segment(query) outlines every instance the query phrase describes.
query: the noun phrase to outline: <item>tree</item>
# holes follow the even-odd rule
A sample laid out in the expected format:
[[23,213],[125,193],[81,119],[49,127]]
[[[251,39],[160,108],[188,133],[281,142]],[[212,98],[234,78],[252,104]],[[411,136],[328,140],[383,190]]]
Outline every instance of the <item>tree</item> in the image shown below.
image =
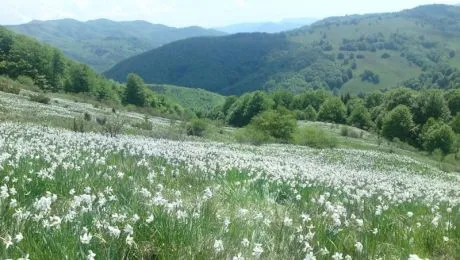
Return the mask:
[[70,92],[80,93],[83,92],[89,92],[91,88],[91,86],[94,86],[94,79],[90,73],[90,70],[88,66],[84,65],[76,65],[72,67],[70,71],[70,75],[66,85],[66,90]]
[[460,134],[460,112],[457,113],[457,114],[452,120],[450,124],[450,125],[455,133]]
[[238,127],[241,127],[249,124],[253,117],[264,111],[265,111],[273,107],[273,102],[264,92],[258,91],[257,92],[251,93],[246,94],[240,97],[230,108],[227,115],[227,122],[231,125]]
[[261,131],[270,136],[281,141],[286,142],[290,141],[297,127],[297,122],[293,113],[292,113],[286,109],[279,108],[276,110],[268,110],[253,118],[249,127],[253,127],[258,130]]
[[450,111],[452,115],[455,115],[460,112],[460,89],[455,89],[457,90],[449,91],[449,92],[445,94],[445,99],[447,100]]
[[414,119],[415,123],[422,125],[430,118],[438,119],[446,122],[450,117],[450,113],[449,108],[445,100],[441,91],[437,90],[430,90],[421,92],[419,96],[416,99],[415,106],[413,110],[414,112]]
[[128,75],[126,88],[125,95],[125,103],[130,104],[132,104],[138,106],[146,106],[147,96],[143,79],[137,75],[132,73]]
[[309,121],[316,121],[318,116],[318,114],[314,107],[311,105],[310,105],[305,109],[304,116],[305,114],[305,119]]
[[403,105],[399,105],[389,113],[387,115],[383,120],[382,131],[382,135],[387,138],[391,140],[395,138],[398,138],[403,141],[407,141],[411,139],[411,133],[414,126],[413,117],[410,110],[407,106]]
[[373,124],[371,118],[371,116],[368,110],[364,105],[361,104],[354,107],[348,119],[348,124],[363,129],[369,129]]
[[422,135],[423,146],[427,151],[432,152],[437,149],[440,149],[444,154],[448,154],[453,150],[456,139],[456,137],[451,127],[443,122],[436,122],[434,123],[430,123],[429,127],[424,128]]
[[320,121],[338,123],[344,123],[346,120],[346,108],[342,101],[341,102],[340,98],[334,97],[329,97],[321,106],[318,114],[318,118]]

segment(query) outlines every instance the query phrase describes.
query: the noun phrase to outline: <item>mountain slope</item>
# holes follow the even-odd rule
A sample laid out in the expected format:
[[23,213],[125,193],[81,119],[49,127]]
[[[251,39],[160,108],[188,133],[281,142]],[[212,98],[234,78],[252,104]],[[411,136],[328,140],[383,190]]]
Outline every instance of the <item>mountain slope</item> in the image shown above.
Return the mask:
[[241,33],[266,32],[264,33],[277,33],[291,30],[299,28],[304,26],[309,25],[318,20],[317,19],[311,18],[298,18],[296,19],[285,19],[279,22],[268,22],[250,23],[246,23],[234,24],[222,27],[215,28],[219,30],[230,34]]
[[223,35],[223,33],[198,27],[177,28],[169,27],[163,25],[153,24],[143,21],[119,22],[103,19],[82,22],[70,19],[62,19],[64,20],[42,21],[33,21],[26,24],[6,27],[12,30],[30,36],[59,48],[63,50],[66,55],[78,61],[89,65],[100,72],[107,70],[117,63],[127,58],[171,42],[192,37],[203,36],[210,36]]
[[356,93],[366,92],[395,87],[402,84],[415,88],[434,85],[442,87],[452,87],[443,79],[458,75],[455,69],[460,67],[460,58],[457,54],[460,50],[460,22],[456,17],[460,16],[460,7],[441,5],[430,5],[395,13],[391,13],[328,18],[306,27],[296,30],[278,34],[240,34],[215,38],[198,38],[179,41],[125,60],[106,73],[110,77],[122,81],[129,72],[138,73],[150,83],[172,84],[191,87],[198,86],[208,90],[226,94],[238,94],[257,89],[268,89],[283,88],[295,91],[299,91],[310,88],[326,88],[337,91]]
[[181,105],[184,108],[190,111],[199,112],[207,112],[211,110],[220,105],[223,105],[225,101],[225,97],[221,95],[201,89],[193,88],[189,88],[176,86],[166,85],[149,85],[148,87],[155,93],[162,95],[174,102]]

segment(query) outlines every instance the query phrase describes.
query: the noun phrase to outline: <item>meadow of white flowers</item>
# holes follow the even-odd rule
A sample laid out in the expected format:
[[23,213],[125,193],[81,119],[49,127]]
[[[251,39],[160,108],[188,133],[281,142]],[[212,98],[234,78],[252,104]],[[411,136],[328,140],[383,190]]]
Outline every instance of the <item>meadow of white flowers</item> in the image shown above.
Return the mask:
[[79,133],[29,124],[1,123],[0,132],[0,259],[286,259],[457,259],[460,254],[460,178],[458,174],[449,174],[411,158],[387,153],[346,149],[318,150],[287,145],[273,145],[257,147],[209,142],[179,142],[135,136],[121,136],[113,138],[94,133]]

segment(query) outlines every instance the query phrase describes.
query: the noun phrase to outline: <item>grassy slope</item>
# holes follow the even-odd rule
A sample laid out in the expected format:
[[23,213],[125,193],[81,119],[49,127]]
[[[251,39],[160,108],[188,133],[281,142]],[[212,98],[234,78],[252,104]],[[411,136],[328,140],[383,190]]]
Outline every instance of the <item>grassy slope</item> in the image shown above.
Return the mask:
[[[301,259],[310,251],[320,259],[329,259],[337,252],[358,259],[407,259],[410,254],[436,259],[454,259],[460,250],[459,207],[453,192],[459,189],[459,179],[433,168],[430,160],[407,150],[394,149],[395,154],[378,151],[375,137],[366,133],[362,139],[340,138],[341,149],[318,150],[288,145],[274,145],[255,147],[210,142],[203,140],[176,142],[139,136],[124,136],[109,138],[96,134],[83,134],[28,124],[12,124],[8,122],[35,119],[44,124],[88,111],[97,116],[112,112],[108,109],[61,99],[48,105],[30,103],[25,97],[0,92],[0,118],[8,114],[7,123],[0,123],[0,147],[5,149],[0,160],[0,177],[3,181],[0,218],[5,225],[0,225],[0,257],[6,259],[24,257],[29,254],[31,259],[83,259],[92,251],[97,258],[110,259],[130,258],[135,259],[181,259],[186,258],[209,259],[228,259],[239,254],[250,259],[259,251],[262,259]],[[339,137],[340,127],[322,123],[309,123]],[[56,195],[57,200],[50,203],[50,210],[39,210],[49,196],[48,192]],[[9,236],[15,237],[19,232],[25,238],[21,241],[13,240],[9,248],[4,247]],[[17,220],[17,212],[30,212],[34,217]],[[92,237],[88,244],[82,243],[85,232]],[[120,229],[119,236],[110,235],[110,229]],[[357,241],[363,244],[364,251],[355,250]],[[320,251],[326,247],[330,253],[323,257]],[[153,132],[157,132],[162,123],[156,123]],[[220,252],[217,241],[222,240],[223,248]],[[242,243],[245,237],[249,244],[246,248]],[[453,204],[440,201],[451,198]],[[450,220],[456,227],[445,225]],[[135,243],[129,245],[130,237]],[[433,225],[437,217],[439,224]]]
[[66,55],[80,62],[91,66],[99,72],[107,70],[117,63],[127,58],[171,42],[191,37],[223,35],[223,33],[198,27],[178,28],[169,27],[162,25],[151,24],[143,21],[123,22],[117,22],[103,19],[84,22],[69,19],[46,21],[36,21],[26,24],[11,26],[6,27],[12,30],[33,37],[39,40],[59,48],[63,50]]
[[186,109],[192,111],[204,111],[213,109],[218,106],[223,104],[225,101],[225,97],[221,95],[201,89],[182,87],[167,85],[149,85],[150,89],[151,89],[156,93],[162,94],[172,101],[179,104]]
[[[267,37],[263,38],[258,35],[241,35],[234,37],[223,38],[219,41],[201,39],[200,47],[212,44],[208,52],[200,53],[194,41],[187,40],[146,53],[120,63],[106,74],[116,79],[123,79],[126,73],[134,71],[142,75],[148,82],[180,85],[192,87],[199,86],[208,90],[221,93],[240,93],[262,88],[272,79],[288,78],[288,85],[296,84],[311,73],[304,70],[310,66],[309,60],[315,64],[328,59],[326,55],[337,56],[343,39],[357,40],[362,36],[367,36],[381,33],[386,41],[395,33],[406,36],[404,51],[413,51],[426,56],[431,50],[424,48],[419,37],[423,36],[428,41],[437,42],[435,50],[446,56],[446,49],[460,51],[460,36],[455,28],[455,24],[449,29],[444,28],[436,23],[453,17],[460,12],[460,7],[438,6],[427,6],[398,13],[343,17],[325,19],[310,26],[286,33],[288,43],[279,40],[276,46],[271,46],[266,53],[256,53],[247,50],[252,46],[268,41],[274,42],[278,37]],[[375,53],[368,51],[355,51],[354,54],[365,54],[365,59],[357,60],[358,70],[354,72],[354,78],[343,85],[342,92],[366,92],[394,87],[406,80],[418,77],[422,72],[421,68],[400,56],[403,51],[382,50]],[[333,47],[333,51],[324,51],[324,56],[315,57],[307,51],[322,40],[327,40]],[[361,81],[359,76],[366,68],[380,75],[381,81],[378,85],[369,84]],[[452,59],[445,58],[445,61],[456,68],[460,68],[460,54]],[[379,57],[386,51],[392,57],[385,60]],[[338,72],[330,66],[325,74],[330,75]],[[179,58],[166,54],[180,52]],[[336,59],[335,63],[340,67],[342,62]],[[305,81],[299,85],[305,88]],[[323,80],[327,80],[328,76],[323,76]],[[265,58],[255,56],[262,54]],[[258,69],[247,69],[252,67]]]

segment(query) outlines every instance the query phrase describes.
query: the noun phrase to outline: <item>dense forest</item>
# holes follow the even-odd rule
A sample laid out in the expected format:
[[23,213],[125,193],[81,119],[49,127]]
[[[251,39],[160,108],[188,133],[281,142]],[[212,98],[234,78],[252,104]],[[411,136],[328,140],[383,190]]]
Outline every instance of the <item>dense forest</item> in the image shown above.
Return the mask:
[[192,87],[198,86],[204,89],[224,94],[239,94],[260,89],[271,90],[281,88],[294,92],[300,92],[310,89],[323,89],[343,93],[351,93],[370,92],[404,86],[414,89],[429,87],[449,89],[454,88],[459,80],[460,57],[456,54],[460,49],[459,20],[454,18],[460,16],[460,7],[441,5],[430,5],[395,13],[329,18],[300,29],[278,34],[242,34],[213,38],[198,38],[179,41],[128,59],[120,63],[106,73],[106,75],[122,82],[129,72],[139,73],[149,83],[171,84]]
[[44,92],[56,92],[83,93],[90,97],[106,103],[117,104],[124,104],[147,108],[160,113],[169,114],[181,114],[185,111],[181,106],[170,101],[163,96],[154,94],[143,82],[141,78],[136,75],[129,75],[126,80],[127,84],[126,86],[105,78],[94,71],[86,65],[80,64],[65,58],[61,51],[46,45],[40,43],[25,36],[22,36],[9,31],[3,27],[0,27],[0,74],[15,79],[26,82],[30,82]]

